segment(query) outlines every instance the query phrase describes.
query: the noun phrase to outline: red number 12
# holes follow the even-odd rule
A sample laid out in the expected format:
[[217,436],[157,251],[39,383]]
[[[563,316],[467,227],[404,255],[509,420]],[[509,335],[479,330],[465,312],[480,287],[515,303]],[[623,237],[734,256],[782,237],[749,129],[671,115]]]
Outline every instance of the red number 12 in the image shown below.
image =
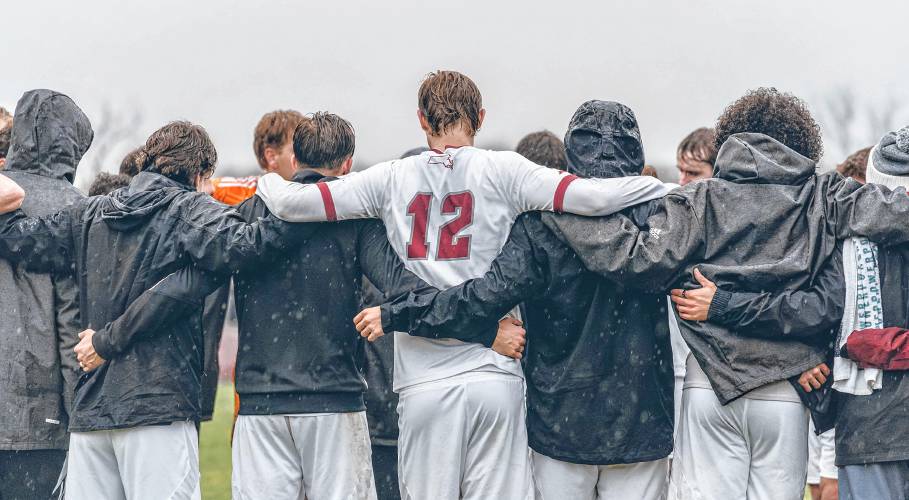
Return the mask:
[[[440,227],[438,242],[439,247],[436,253],[436,260],[447,260],[469,258],[471,235],[456,236],[472,223],[473,211],[473,197],[470,191],[447,194],[443,199],[441,206],[441,215],[457,214],[457,216]],[[417,193],[407,208],[407,214],[412,217],[413,222],[410,241],[407,246],[407,259],[426,259],[429,251],[429,245],[426,235],[432,197],[432,193]]]

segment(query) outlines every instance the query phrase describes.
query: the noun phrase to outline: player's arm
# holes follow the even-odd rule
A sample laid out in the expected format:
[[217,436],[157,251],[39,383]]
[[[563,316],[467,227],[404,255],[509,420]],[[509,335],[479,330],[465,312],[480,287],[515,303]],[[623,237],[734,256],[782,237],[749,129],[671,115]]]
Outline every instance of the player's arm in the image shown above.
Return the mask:
[[54,271],[64,273],[71,272],[72,260],[72,228],[74,220],[80,216],[85,200],[52,215],[41,217],[28,217],[20,209],[0,216],[0,257],[11,261],[25,264],[29,270],[40,272],[50,272]]
[[524,211],[540,210],[571,213],[589,216],[600,216],[609,215],[640,203],[663,197],[677,186],[673,184],[665,184],[651,176],[639,176],[599,179],[580,178],[570,174],[535,164],[519,156],[517,161],[504,170],[510,177],[512,201]]
[[25,196],[24,190],[16,183],[12,179],[0,174],[0,214],[8,213],[20,208]]
[[362,171],[349,174],[333,181],[313,184],[305,184],[287,181],[276,174],[268,174],[260,178],[257,194],[266,204],[270,212],[282,220],[296,222],[328,221],[378,217],[379,212],[384,205],[385,195],[391,179],[391,163],[383,163]]
[[200,194],[170,216],[178,218],[173,231],[175,258],[187,257],[201,269],[217,273],[231,273],[277,252],[281,252],[294,247],[309,239],[320,227],[316,224],[295,224],[282,221],[271,215],[248,222],[238,210],[219,203],[207,196]]
[[653,215],[647,221],[649,229],[642,229],[622,214],[599,218],[585,217],[566,214],[561,215],[543,214],[543,221],[558,237],[573,249],[588,270],[608,279],[636,289],[653,292],[666,291],[678,280],[687,262],[703,260],[705,244],[704,229],[696,213],[686,197],[670,194],[661,200]]
[[856,236],[863,236],[879,244],[891,245],[909,242],[909,199],[905,188],[901,187],[891,190],[883,186],[874,184],[861,184],[851,179],[846,179],[831,185],[831,194],[828,198],[828,218],[834,222],[838,240]]
[[366,221],[363,226],[357,242],[357,249],[359,261],[364,274],[369,280],[383,295],[383,300],[393,299],[411,293],[420,294],[436,290],[404,267],[403,263],[388,241],[385,227],[382,221]]
[[[525,220],[532,215],[528,214],[514,224],[508,240],[484,277],[473,279],[446,290],[423,294],[412,293],[395,301],[381,305],[383,329],[409,332],[414,335],[435,338],[452,338],[468,342],[478,342],[490,347],[495,339],[499,320],[519,303],[537,294],[546,287],[549,277],[546,257],[539,254],[530,234],[549,234],[538,220]],[[536,231],[527,231],[535,222]]]
[[207,272],[193,266],[187,266],[167,276],[137,298],[128,307],[119,317],[95,332],[89,341],[95,352],[104,360],[112,359],[120,355],[139,339],[152,337],[194,314],[201,314],[205,298],[229,281],[229,276]]
[[828,332],[835,328],[841,320],[845,306],[845,286],[841,250],[839,246],[829,258],[812,284],[805,289],[755,293],[731,291],[718,289],[714,283],[696,271],[695,276],[702,288],[687,290],[676,289],[670,292],[681,319],[693,321],[708,321],[722,325],[739,334],[758,337],[808,337]]

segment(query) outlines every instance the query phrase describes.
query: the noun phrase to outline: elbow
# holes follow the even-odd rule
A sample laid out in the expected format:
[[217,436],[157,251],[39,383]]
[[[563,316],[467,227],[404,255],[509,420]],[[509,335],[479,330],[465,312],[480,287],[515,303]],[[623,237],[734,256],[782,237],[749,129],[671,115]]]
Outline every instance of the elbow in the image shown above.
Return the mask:
[[25,192],[18,184],[11,184],[2,194],[2,204],[0,204],[0,213],[8,213],[16,210],[20,208],[25,198]]

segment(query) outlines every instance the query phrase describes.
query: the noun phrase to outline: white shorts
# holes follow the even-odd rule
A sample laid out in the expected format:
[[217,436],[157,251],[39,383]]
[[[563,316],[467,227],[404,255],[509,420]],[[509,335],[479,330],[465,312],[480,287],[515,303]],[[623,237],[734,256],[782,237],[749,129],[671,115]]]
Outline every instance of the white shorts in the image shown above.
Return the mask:
[[805,488],[807,453],[808,411],[801,403],[740,398],[723,407],[712,390],[700,388],[686,388],[683,392],[682,410],[678,436],[678,445],[673,460],[669,491],[669,498],[676,500],[718,500],[733,499],[764,500],[802,500]]
[[301,500],[305,498],[316,500],[375,500],[376,496],[371,459],[371,448],[365,412],[308,415],[239,415],[235,425],[232,453],[233,466],[232,487],[234,500],[260,499],[279,500]]
[[417,385],[401,391],[398,405],[399,421],[399,471],[402,500],[448,500],[465,499],[532,500],[534,494],[525,421],[524,380],[518,376],[489,372],[472,372],[441,380]]
[[623,465],[594,465],[576,464],[558,460],[533,452],[533,472],[537,493],[537,500],[623,500],[627,499],[644,500],[665,500],[668,483],[669,462],[668,458],[647,462]]
[[71,433],[67,462],[67,474],[65,486],[65,499],[70,500],[125,500],[200,499],[198,445],[198,434],[193,422],[176,422],[169,425],[138,427],[118,430]]
[[818,436],[815,432],[813,422],[809,422],[808,445],[807,484],[812,485],[819,485],[821,478],[833,479],[837,479],[838,475],[838,470],[835,464],[835,430],[833,429],[827,431]]

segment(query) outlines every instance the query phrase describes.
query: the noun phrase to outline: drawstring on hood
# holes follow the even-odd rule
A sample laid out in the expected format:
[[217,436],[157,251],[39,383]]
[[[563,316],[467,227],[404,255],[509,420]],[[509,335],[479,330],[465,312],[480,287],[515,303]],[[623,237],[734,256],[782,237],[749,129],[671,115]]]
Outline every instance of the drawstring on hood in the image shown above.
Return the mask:
[[741,184],[802,185],[816,172],[816,162],[802,155],[778,141],[766,135],[757,133],[738,133],[729,137],[720,148],[714,170],[714,177]]
[[635,115],[630,108],[617,102],[592,100],[582,104],[572,116],[564,140],[568,162],[568,171],[581,177],[596,178],[611,178],[640,175],[644,167],[644,156],[640,133]]
[[7,157],[6,170],[23,172],[73,182],[78,164],[93,141],[93,131],[89,120],[79,107],[66,95],[51,90],[39,89],[26,92],[18,102],[15,111],[10,148]]

